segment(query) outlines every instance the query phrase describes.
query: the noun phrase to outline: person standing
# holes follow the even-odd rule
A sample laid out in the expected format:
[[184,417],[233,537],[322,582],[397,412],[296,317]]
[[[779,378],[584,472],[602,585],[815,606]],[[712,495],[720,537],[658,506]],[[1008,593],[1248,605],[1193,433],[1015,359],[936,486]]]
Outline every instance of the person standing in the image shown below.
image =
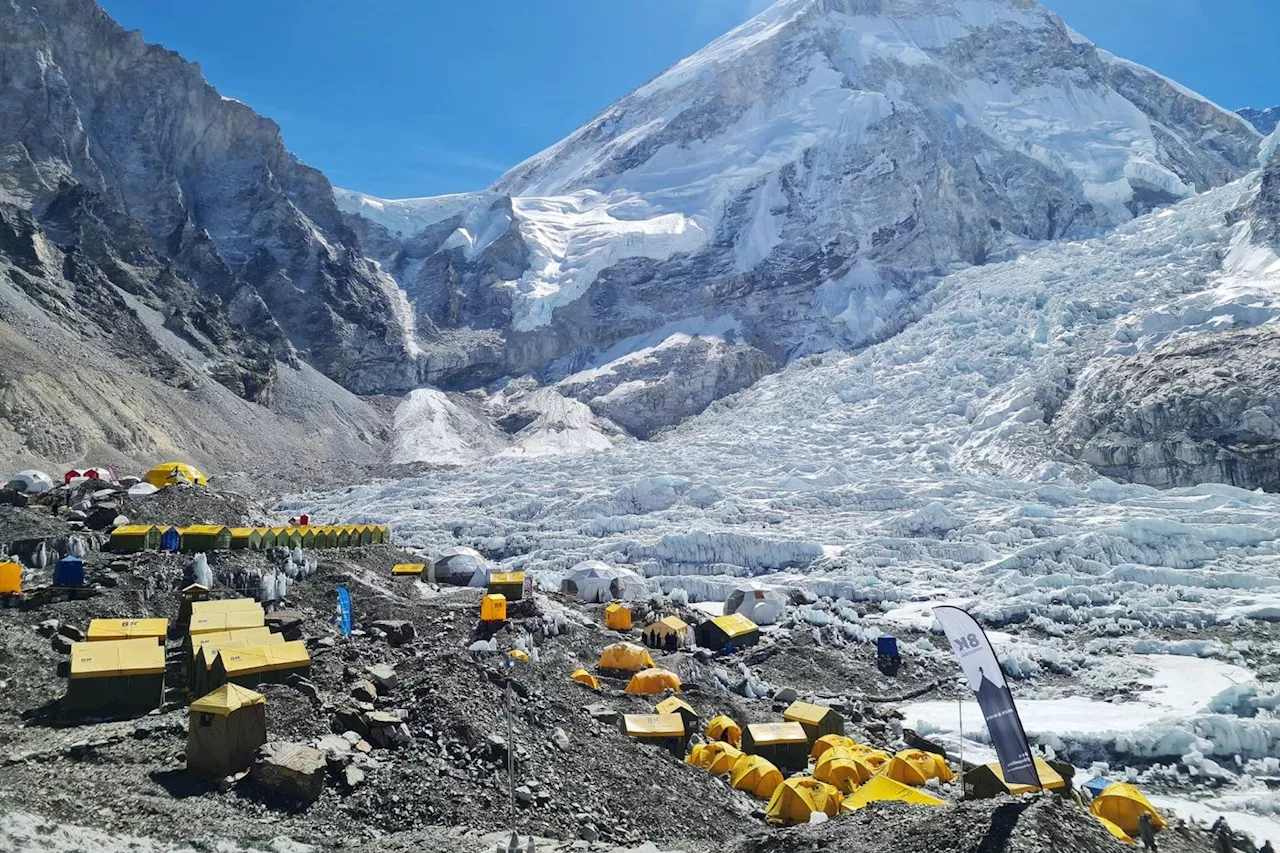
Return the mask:
[[1155,837],[1155,832],[1149,812],[1143,812],[1139,817],[1139,830],[1144,849],[1153,853],[1157,853],[1158,850]]

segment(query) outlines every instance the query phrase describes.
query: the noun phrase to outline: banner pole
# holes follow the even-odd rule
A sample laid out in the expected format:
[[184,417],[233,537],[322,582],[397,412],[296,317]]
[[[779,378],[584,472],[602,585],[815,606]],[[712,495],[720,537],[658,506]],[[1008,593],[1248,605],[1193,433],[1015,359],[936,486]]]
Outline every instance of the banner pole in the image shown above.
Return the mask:
[[957,705],[960,743],[959,746],[959,757],[960,771],[959,775],[960,787],[960,797],[962,801],[965,797],[964,778],[965,773],[964,756],[964,740],[963,717],[963,698],[957,698]]

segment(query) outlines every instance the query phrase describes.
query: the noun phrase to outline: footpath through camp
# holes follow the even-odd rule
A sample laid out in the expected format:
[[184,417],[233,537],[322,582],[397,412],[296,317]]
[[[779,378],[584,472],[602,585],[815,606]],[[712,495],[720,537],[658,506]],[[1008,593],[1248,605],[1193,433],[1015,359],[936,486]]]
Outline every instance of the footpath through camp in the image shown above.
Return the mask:
[[[285,517],[182,462],[165,462],[136,478],[97,468],[56,477],[25,471],[0,492],[0,850],[105,851],[507,850],[514,828],[521,850],[779,853],[786,851],[1113,851],[1146,841],[1170,851],[1256,850],[1246,835],[1187,821],[1154,804],[1121,767],[1084,775],[1003,725],[1014,698],[968,628],[916,638],[957,656],[917,655],[888,636],[852,646],[795,617],[798,607],[858,609],[862,605],[749,583],[726,615],[690,605],[680,589],[664,596],[629,568],[590,561],[568,571],[557,589],[539,589],[520,572],[499,572],[481,552],[449,542],[430,553],[406,551],[378,519],[322,519],[291,509]],[[970,700],[977,691],[998,756],[930,740],[905,727],[899,708],[910,702]]]

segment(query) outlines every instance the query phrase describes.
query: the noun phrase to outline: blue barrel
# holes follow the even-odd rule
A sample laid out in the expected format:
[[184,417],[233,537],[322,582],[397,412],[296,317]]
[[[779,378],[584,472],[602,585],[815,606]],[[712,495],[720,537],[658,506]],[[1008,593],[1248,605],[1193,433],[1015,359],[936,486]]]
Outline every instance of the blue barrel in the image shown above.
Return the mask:
[[892,658],[900,658],[896,637],[888,635],[882,635],[876,639],[877,655],[881,657]]
[[55,566],[52,580],[53,586],[82,586],[84,582],[84,565],[82,560],[74,556],[68,556],[59,560]]

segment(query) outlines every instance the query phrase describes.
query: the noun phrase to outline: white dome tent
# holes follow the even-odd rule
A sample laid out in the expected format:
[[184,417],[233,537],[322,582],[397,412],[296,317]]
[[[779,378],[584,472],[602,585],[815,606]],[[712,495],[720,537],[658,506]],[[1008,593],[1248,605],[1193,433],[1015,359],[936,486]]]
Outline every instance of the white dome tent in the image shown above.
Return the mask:
[[598,560],[586,560],[575,565],[565,574],[561,584],[561,593],[572,595],[585,602],[603,603],[617,599],[632,599],[646,597],[648,589],[640,575],[631,570],[612,566]]
[[431,565],[430,578],[431,582],[470,586],[487,586],[489,574],[492,568],[488,560],[475,549],[464,546],[456,546],[443,549]]
[[774,624],[784,614],[788,597],[775,589],[763,585],[756,581],[751,581],[735,587],[725,599],[724,610],[725,615],[739,613],[759,625]]
[[41,471],[35,470],[27,470],[18,473],[8,481],[7,488],[14,491],[30,494],[42,494],[55,488],[55,483],[49,475]]

